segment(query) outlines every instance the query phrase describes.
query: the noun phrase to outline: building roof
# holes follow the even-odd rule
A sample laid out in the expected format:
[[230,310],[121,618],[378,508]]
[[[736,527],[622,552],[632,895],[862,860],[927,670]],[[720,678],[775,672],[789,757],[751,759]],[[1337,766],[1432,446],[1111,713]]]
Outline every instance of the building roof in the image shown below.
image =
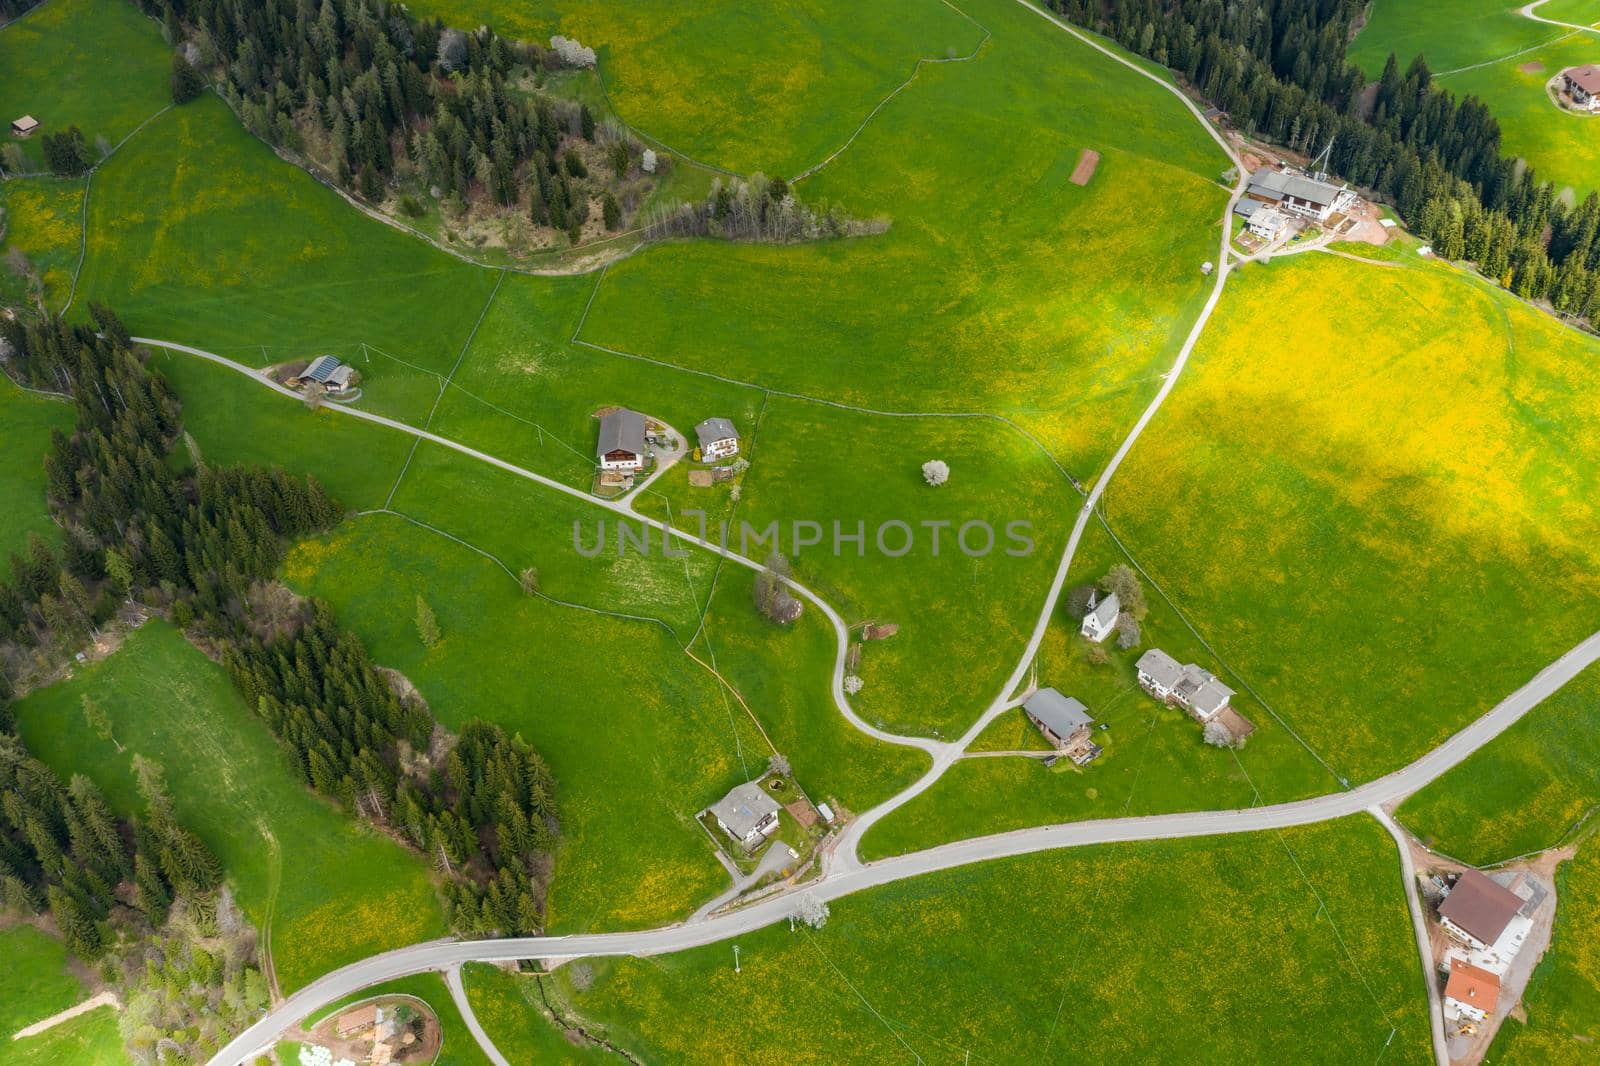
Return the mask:
[[1593,64],[1586,64],[1569,69],[1564,72],[1568,79],[1589,94],[1600,94],[1600,67]]
[[1093,721],[1084,704],[1075,698],[1066,696],[1053,688],[1045,688],[1036,692],[1025,701],[1023,706],[1028,715],[1048,728],[1059,737],[1068,737],[1078,728],[1090,725]]
[[1262,167],[1252,174],[1248,189],[1250,193],[1278,200],[1290,196],[1316,204],[1330,206],[1336,202],[1344,187],[1288,172]]
[[39,121],[30,115],[25,115],[15,119],[12,123],[13,127],[24,132],[31,131],[39,126]]
[[1453,959],[1451,965],[1450,972],[1445,991],[1445,997],[1489,1013],[1493,1012],[1497,1006],[1501,985],[1499,977],[1491,971],[1475,966],[1461,959]]
[[1242,196],[1234,205],[1233,211],[1245,219],[1250,219],[1258,209],[1268,206],[1261,201]]
[[776,800],[764,791],[757,782],[746,782],[735,787],[720,801],[711,807],[712,812],[721,824],[737,837],[744,840],[767,816],[776,814],[780,807]]
[[1493,944],[1524,905],[1522,899],[1477,870],[1466,870],[1439,908],[1439,915],[1484,944]]
[[1253,211],[1249,217],[1249,221],[1253,225],[1259,224],[1267,227],[1281,226],[1288,221],[1288,216],[1275,208],[1261,203],[1259,210]]
[[645,422],[643,414],[627,409],[618,409],[602,415],[596,455],[602,457],[614,451],[622,450],[638,455],[643,455],[645,444]]
[[341,389],[348,388],[355,371],[349,364],[336,366],[327,376],[326,383]]
[[1208,718],[1218,713],[1229,704],[1231,697],[1235,694],[1233,690],[1213,677],[1200,685],[1188,699],[1191,708],[1195,713]]
[[1172,657],[1160,649],[1152,648],[1143,654],[1135,665],[1139,672],[1149,677],[1162,688],[1174,689],[1183,676],[1182,668]]
[[715,417],[709,418],[697,425],[695,429],[700,446],[705,449],[715,442],[731,439],[736,441],[738,437],[737,431],[731,421],[725,418]]
[[342,365],[339,359],[330,355],[322,355],[313,360],[309,366],[300,374],[300,378],[322,384],[326,384],[334,374]]
[[1104,630],[1114,623],[1121,608],[1120,599],[1114,591],[1102,598],[1091,609],[1086,617],[1094,618],[1099,629]]

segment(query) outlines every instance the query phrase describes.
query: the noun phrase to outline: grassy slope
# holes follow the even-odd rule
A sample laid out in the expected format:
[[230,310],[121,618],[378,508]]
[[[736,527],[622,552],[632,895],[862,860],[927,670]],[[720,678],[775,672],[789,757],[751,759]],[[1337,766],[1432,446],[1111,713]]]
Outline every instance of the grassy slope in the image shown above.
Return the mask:
[[133,4],[112,0],[52,0],[0,31],[0,71],[13,72],[0,81],[1,140],[10,141],[9,123],[25,113],[39,119],[43,128],[23,143],[32,163],[42,168],[41,134],[78,124],[92,147],[101,136],[113,145],[169,102],[169,54],[157,30]]
[[[243,704],[222,671],[165,624],[153,622],[129,637],[124,647],[106,661],[79,669],[71,679],[34,694],[16,705],[20,729],[31,750],[64,776],[86,772],[121,811],[141,810],[130,765],[137,753],[162,764],[178,815],[217,854],[247,915],[260,929],[270,920],[274,963],[283,989],[288,992],[325,971],[385,949],[435,937],[445,931],[424,861],[372,832],[308,791],[293,777],[275,740]],[[125,753],[89,733],[80,707],[88,694],[109,714]]]
[[[1153,604],[1142,626],[1143,643],[1124,653],[1107,640],[1108,665],[1091,664],[1088,644],[1059,613],[1038,658],[1038,682],[1082,699],[1092,716],[1110,729],[1094,731],[1105,752],[1081,771],[1064,762],[1049,771],[1036,759],[1024,757],[973,757],[958,762],[932,788],[876,825],[862,842],[862,857],[869,859],[912,851],[963,838],[1044,824],[1185,810],[1231,808],[1286,801],[1337,789],[1337,783],[1248,694],[1235,697],[1235,705],[1259,727],[1238,754],[1203,744],[1200,727],[1185,714],[1152,701],[1138,688],[1133,664],[1146,648],[1161,647],[1184,662],[1197,661],[1227,676],[1165,603],[1147,589]],[[1067,588],[1092,581],[1125,559],[1097,525],[1085,535]],[[1043,746],[1041,736],[1016,710],[992,724],[974,743],[971,750],[1032,750]]]
[[120,151],[96,176],[90,204],[89,250],[79,294],[115,306],[133,332],[205,347],[255,365],[330,352],[356,360],[367,342],[424,369],[361,363],[367,405],[421,422],[437,397],[437,377],[452,366],[495,285],[497,273],[465,264],[361,215],[302,171],[281,162],[241,127],[220,100],[208,96],[163,115]]
[[17,926],[0,931],[0,955],[7,963],[0,971],[0,1040],[8,1040],[11,1034],[24,1027],[74,1005],[85,997],[82,983],[66,969],[68,955],[61,941],[30,926]]
[[[1505,56],[1563,35],[1563,29],[1519,16],[1511,0],[1377,0],[1370,8],[1369,18],[1348,51],[1349,58],[1372,78],[1380,76],[1389,53],[1394,53],[1402,70],[1420,53],[1436,73]],[[1553,0],[1538,12],[1553,19],[1564,16],[1546,11],[1563,0]]]
[[584,0],[540,0],[512,5],[483,0],[419,0],[412,9],[466,28],[488,23],[509,36],[545,42],[557,32],[596,48],[611,101],[624,120],[689,156],[743,173],[761,171],[787,177],[816,162],[843,143],[876,103],[909,75],[917,58],[969,53],[982,37],[981,30],[948,6],[929,0],[896,0],[864,6],[805,0],[776,7],[734,0],[623,5]]
[[1590,668],[1489,746],[1479,751],[1401,807],[1401,816],[1411,831],[1441,850],[1475,864],[1488,864],[1556,845],[1600,803],[1600,730],[1595,729],[1594,710],[1600,698],[1600,666]]
[[1591,341],[1447,268],[1385,269],[1327,256],[1305,256],[1241,271],[1199,346],[1194,365],[1106,493],[1111,524],[1226,657],[1337,770],[1354,779],[1369,778],[1414,758],[1484,711],[1597,626],[1598,472],[1586,459],[1599,435]]
[[0,450],[0,498],[7,502],[0,510],[0,557],[23,549],[29,532],[38,532],[53,541],[59,540],[59,530],[49,518],[46,510],[43,460],[48,451],[51,429],[70,430],[73,418],[72,407],[68,404],[24,392],[7,380],[0,380],[0,425],[3,429],[5,447]]
[[710,1060],[758,1063],[899,1060],[912,1053],[927,1061],[1040,1061],[1078,1057],[1088,1047],[1095,1062],[1351,1062],[1421,1063],[1429,1060],[1425,1002],[1391,844],[1379,828],[1364,819],[1277,834],[1088,849],[980,865],[916,879],[834,902],[827,927],[815,934],[781,925],[739,938],[742,973],[735,975],[728,943],[654,959],[594,963],[599,978],[589,992],[567,995],[577,1010],[649,1061]]
[[434,1066],[487,1066],[488,1061],[467,1028],[441,975],[434,973],[422,973],[369,987],[335,1002],[322,1010],[310,1021],[320,1021],[349,1004],[384,995],[411,995],[428,1004],[440,1021],[442,1043]]
[[[71,287],[71,276],[80,251],[81,212],[85,180],[42,177],[8,180],[0,184],[0,207],[6,211],[6,234],[0,242],[0,252],[20,249],[43,279],[45,302],[54,309],[64,304]],[[0,268],[0,303],[21,307],[29,302],[30,293],[21,279],[8,266]]]
[[23,1041],[0,1040],[0,1063],[4,1066],[59,1066],[69,1062],[75,1066],[123,1066],[131,1061],[127,1056],[118,1030],[116,1013],[109,1007],[101,1007]]
[[592,1046],[580,1047],[572,1045],[540,1009],[540,994],[533,976],[516,974],[485,964],[469,964],[464,970],[464,978],[474,1014],[501,1052],[512,1062],[615,1063],[616,1057],[609,1052]]

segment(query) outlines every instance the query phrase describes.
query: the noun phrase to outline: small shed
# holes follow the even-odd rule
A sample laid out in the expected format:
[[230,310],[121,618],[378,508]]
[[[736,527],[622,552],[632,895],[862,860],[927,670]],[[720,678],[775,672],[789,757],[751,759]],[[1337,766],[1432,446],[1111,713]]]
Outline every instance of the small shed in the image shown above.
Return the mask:
[[11,121],[10,131],[14,137],[24,138],[31,136],[38,128],[40,124],[32,115],[25,115]]

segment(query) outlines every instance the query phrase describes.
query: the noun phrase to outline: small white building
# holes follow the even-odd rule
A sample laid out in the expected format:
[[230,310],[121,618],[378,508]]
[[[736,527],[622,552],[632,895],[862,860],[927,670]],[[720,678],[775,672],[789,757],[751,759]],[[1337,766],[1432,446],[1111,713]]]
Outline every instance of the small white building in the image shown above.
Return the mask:
[[1270,243],[1278,239],[1288,230],[1290,223],[1288,216],[1276,208],[1263,206],[1252,212],[1247,221],[1247,229],[1254,236],[1263,241]]
[[1115,592],[1108,593],[1103,597],[1099,597],[1097,591],[1091,590],[1089,608],[1082,621],[1080,631],[1082,636],[1096,643],[1103,642],[1115,629],[1120,610],[1120,600]]
[[645,460],[645,420],[643,414],[627,409],[618,409],[602,415],[596,453],[602,471],[636,471],[643,468]]
[[27,138],[38,129],[40,122],[30,115],[24,115],[12,121],[10,128],[13,136],[19,138]]
[[737,431],[731,421],[725,418],[716,417],[707,419],[695,427],[702,460],[711,461],[729,458],[737,455],[739,450],[739,439]]

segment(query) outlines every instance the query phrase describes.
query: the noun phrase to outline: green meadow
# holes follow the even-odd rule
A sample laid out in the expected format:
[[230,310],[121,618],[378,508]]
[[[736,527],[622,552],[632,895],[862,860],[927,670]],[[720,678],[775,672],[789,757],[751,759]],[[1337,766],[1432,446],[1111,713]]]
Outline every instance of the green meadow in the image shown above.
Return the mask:
[[[1147,649],[1158,646],[1183,662],[1198,662],[1238,689],[1228,670],[1203,647],[1171,607],[1146,584],[1150,606],[1139,646],[1122,652],[1112,637],[1102,645],[1108,661],[1097,664],[1076,625],[1058,611],[1036,660],[1038,683],[1082,700],[1096,723],[1093,738],[1105,750],[1083,769],[1064,759],[1048,770],[1037,757],[985,753],[1045,750],[1048,746],[1020,709],[1007,711],[974,740],[965,756],[928,790],[875,825],[862,840],[861,857],[869,860],[918,850],[951,841],[1038,825],[1189,810],[1243,808],[1304,798],[1338,789],[1336,780],[1244,690],[1232,704],[1258,728],[1239,751],[1205,745],[1200,726],[1183,711],[1153,701],[1138,687],[1134,662]],[[1066,588],[1092,583],[1125,558],[1099,526],[1092,526],[1083,540]]]
[[[1096,1062],[1346,1062],[1424,1063],[1430,1061],[1426,1003],[1391,842],[1378,826],[1364,818],[1277,833],[1082,849],[962,867],[835,900],[826,926],[816,933],[782,923],[738,938],[740,973],[727,943],[649,959],[588,960],[596,979],[585,992],[574,988],[571,964],[556,972],[563,999],[587,1026],[649,1061],[831,1062],[840,1061],[1074,1061],[1089,1052]],[[510,1024],[479,1016],[495,1039]]]
[[43,292],[38,292],[8,264],[0,265],[0,302],[12,306],[25,306],[42,297],[46,305],[57,310],[65,303],[71,289],[72,273],[78,262],[82,224],[82,208],[85,179],[60,179],[52,177],[15,178],[0,183],[0,208],[4,213],[4,233],[0,243],[0,252],[19,251],[28,258],[29,267],[38,276]]
[[571,1043],[544,1011],[538,981],[549,979],[509,972],[488,964],[468,964],[463,972],[470,1004],[479,1022],[508,1060],[517,1063],[559,1062],[566,1063],[615,1063],[615,1057],[611,1052],[594,1046],[579,1046]]
[[[1305,255],[1239,271],[1181,383],[1106,492],[1109,524],[1218,651],[1338,773],[1366,780],[1411,761],[1496,703],[1597,626],[1600,474],[1588,460],[1600,438],[1593,341],[1449,267],[1385,268],[1324,255]],[[1373,329],[1372,309],[1383,308],[1382,329]]]
[[[309,792],[294,776],[277,742],[239,697],[222,671],[167,624],[152,620],[107,659],[77,669],[71,677],[16,704],[20,732],[32,752],[63,776],[87,773],[117,809],[131,814],[142,810],[132,769],[132,757],[140,754],[162,765],[177,816],[215,852],[244,912],[269,940],[278,981],[286,993],[327,971],[385,949],[440,936],[446,931],[425,861]],[[98,738],[86,724],[81,702],[87,695],[111,718],[115,743]]]
[[[1226,196],[1215,181],[1227,162],[1190,115],[1155,84],[1139,79],[1010,0],[981,0],[968,11],[994,33],[975,61],[930,67],[871,122],[846,153],[798,187],[805,199],[840,203],[855,216],[890,220],[885,235],[786,247],[688,242],[653,247],[608,269],[579,336],[593,343],[776,390],[892,412],[976,411],[1008,415],[1034,433],[1068,469],[1087,479],[1156,386],[1157,376],[1192,321],[1207,288],[1200,265],[1215,255],[1214,223]],[[1066,181],[1084,148],[1101,152],[1100,168],[1085,188]],[[1080,105],[1115,84],[1120,106],[1101,110]]]
[[47,1030],[40,1034],[20,1041],[0,1040],[0,1064],[7,1066],[60,1066],[66,1062],[76,1066],[127,1066],[131,1061],[126,1054],[118,1028],[116,1013],[108,1006],[102,1006]]
[[1407,801],[1398,812],[1409,829],[1432,847],[1477,865],[1494,863],[1564,843],[1580,823],[1586,825],[1600,803],[1600,732],[1593,717],[1600,698],[1600,667],[1591,667],[1489,744]]
[[78,124],[92,147],[101,138],[111,147],[170,102],[169,53],[156,26],[146,19],[135,4],[112,0],[50,0],[0,30],[0,71],[9,72],[0,82],[0,143],[14,142],[8,126],[13,119],[28,113],[40,121],[41,128],[21,143],[33,167],[44,169],[40,136]]
[[[1520,16],[1511,0],[1376,0],[1370,6],[1367,20],[1348,50],[1348,57],[1371,78],[1378,78],[1390,53],[1395,55],[1402,71],[1420,54],[1435,74],[1509,55],[1562,37],[1566,30]],[[1537,13],[1549,18],[1573,21],[1554,11],[1558,4],[1575,2],[1592,4],[1594,0],[1549,0]]]
[[509,5],[488,0],[420,0],[411,6],[420,15],[438,15],[448,24],[466,27],[488,24],[507,36],[546,43],[557,32],[596,49],[605,92],[619,116],[642,132],[695,159],[738,172],[790,177],[842,145],[878,102],[909,76],[918,60],[971,54],[984,32],[955,5],[926,0],[899,0],[862,6],[803,0],[778,7],[733,0],[692,3],[683,0],[639,6],[580,0],[545,0]]
[[83,983],[67,969],[68,955],[61,941],[31,926],[17,925],[0,931],[0,955],[7,963],[0,971],[0,1042],[1,1054],[13,1033],[69,1007],[85,998]]
[[7,502],[0,510],[0,554],[6,555],[23,550],[29,533],[38,533],[55,542],[60,536],[59,530],[48,516],[45,495],[44,459],[50,448],[50,434],[54,428],[69,432],[73,423],[73,407],[65,402],[25,392],[8,380],[0,380],[0,419],[5,447],[0,450],[0,498]]

